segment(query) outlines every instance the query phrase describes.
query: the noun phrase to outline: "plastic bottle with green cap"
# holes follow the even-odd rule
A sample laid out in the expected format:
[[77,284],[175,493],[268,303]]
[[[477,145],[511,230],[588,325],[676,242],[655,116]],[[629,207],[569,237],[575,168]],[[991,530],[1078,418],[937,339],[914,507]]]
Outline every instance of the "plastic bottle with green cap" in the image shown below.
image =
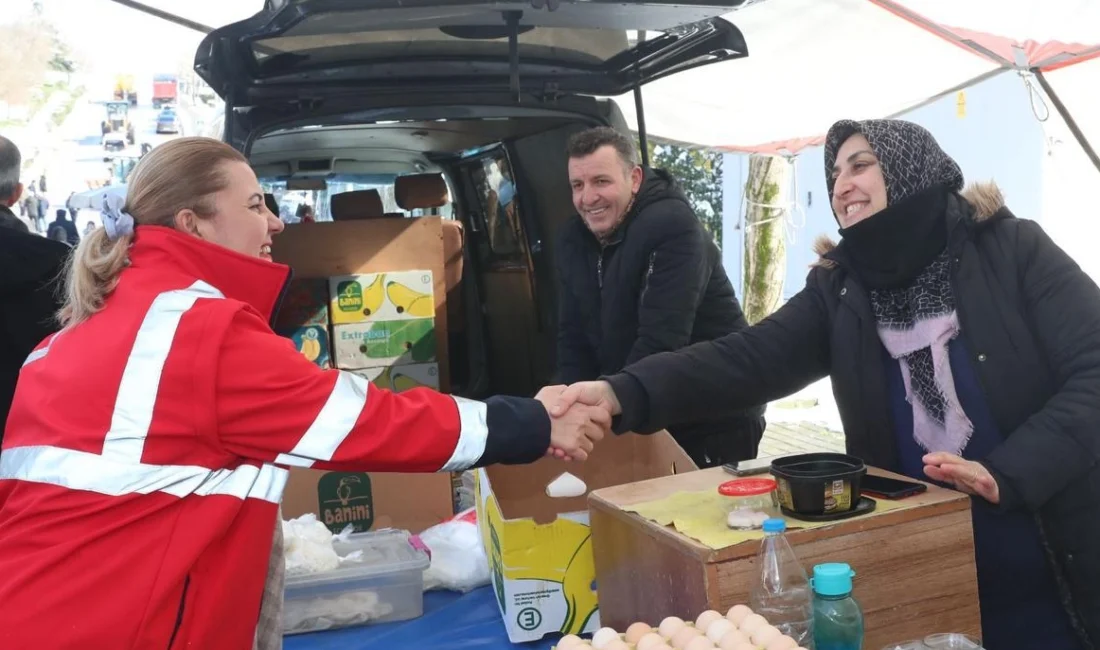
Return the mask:
[[814,636],[816,650],[861,650],[864,633],[863,614],[858,602],[852,597],[853,579],[855,573],[847,563],[826,563],[814,566],[811,583],[814,591]]

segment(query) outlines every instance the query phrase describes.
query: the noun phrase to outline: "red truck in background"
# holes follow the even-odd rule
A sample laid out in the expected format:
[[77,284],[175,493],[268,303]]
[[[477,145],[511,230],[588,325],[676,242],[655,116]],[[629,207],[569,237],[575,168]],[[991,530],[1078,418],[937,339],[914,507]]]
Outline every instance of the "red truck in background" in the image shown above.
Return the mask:
[[152,103],[155,108],[159,108],[165,105],[173,104],[177,104],[178,86],[178,78],[176,74],[156,74],[153,79],[153,84]]

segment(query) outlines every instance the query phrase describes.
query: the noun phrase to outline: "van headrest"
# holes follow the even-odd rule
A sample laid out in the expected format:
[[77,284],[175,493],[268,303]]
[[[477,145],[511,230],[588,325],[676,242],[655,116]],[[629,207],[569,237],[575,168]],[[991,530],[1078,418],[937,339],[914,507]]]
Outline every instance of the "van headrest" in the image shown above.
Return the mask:
[[333,195],[330,201],[331,214],[334,221],[345,221],[376,218],[381,217],[385,214],[383,203],[379,191],[371,189],[346,192]]
[[264,193],[264,201],[265,205],[270,212],[279,217],[280,211],[279,205],[273,193]]
[[403,210],[426,209],[442,207],[450,201],[446,183],[441,173],[420,174],[401,176],[396,178],[394,187],[396,202]]

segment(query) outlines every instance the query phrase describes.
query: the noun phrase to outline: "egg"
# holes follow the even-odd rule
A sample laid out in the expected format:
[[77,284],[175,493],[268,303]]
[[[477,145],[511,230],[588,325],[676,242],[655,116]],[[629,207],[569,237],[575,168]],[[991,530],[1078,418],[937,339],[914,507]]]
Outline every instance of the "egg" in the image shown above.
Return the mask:
[[571,634],[562,637],[555,646],[559,650],[568,650],[572,648],[581,647],[585,645],[585,641],[578,636]]
[[721,650],[735,650],[750,640],[747,637],[735,628],[727,632],[719,641],[718,646]]
[[731,650],[758,650],[756,646],[750,642],[746,641],[733,647]]
[[687,644],[693,639],[702,635],[696,628],[686,625],[673,635],[671,640],[671,644],[674,648],[685,649]]
[[706,631],[711,623],[723,617],[719,612],[712,610],[706,610],[698,616],[695,622],[695,626],[699,631]]
[[721,617],[708,625],[706,629],[706,636],[714,643],[718,643],[728,631],[736,629],[736,626],[726,618]]
[[608,642],[603,648],[603,650],[631,650],[631,646],[620,638],[616,638]]
[[674,616],[669,616],[662,620],[658,627],[658,633],[665,639],[670,639],[685,626],[686,623],[678,617]]
[[753,613],[746,616],[739,626],[739,628],[742,632],[751,637],[755,631],[760,628],[768,625],[766,619],[758,614]]
[[601,650],[613,640],[619,640],[619,633],[610,627],[603,627],[594,634],[592,640],[592,647]]
[[739,627],[747,616],[753,613],[751,609],[745,605],[739,604],[730,608],[725,617]]
[[685,650],[713,650],[715,647],[713,643],[705,636],[698,636],[690,641],[684,649]]
[[653,628],[649,624],[642,622],[635,622],[628,627],[625,633],[625,640],[629,643],[635,644],[644,636],[652,632]]
[[664,638],[659,634],[650,632],[646,634],[636,641],[636,650],[656,650],[663,646],[667,645]]
[[773,626],[769,625],[765,625],[756,629],[750,636],[752,642],[758,646],[766,646],[771,642],[783,635],[781,631]]
[[789,636],[783,635],[773,640],[768,644],[766,646],[765,650],[795,650],[797,647],[797,642]]

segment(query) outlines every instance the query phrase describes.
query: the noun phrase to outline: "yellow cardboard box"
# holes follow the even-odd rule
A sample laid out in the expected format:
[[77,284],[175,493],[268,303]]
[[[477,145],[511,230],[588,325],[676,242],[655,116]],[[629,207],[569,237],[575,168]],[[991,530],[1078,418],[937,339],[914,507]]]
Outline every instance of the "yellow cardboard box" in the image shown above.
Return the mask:
[[627,434],[605,438],[586,462],[578,463],[545,458],[531,465],[516,466],[499,465],[477,470],[476,501],[479,528],[490,564],[492,583],[510,641],[516,643],[537,640],[548,634],[591,633],[600,627],[586,495],[555,499],[546,495],[546,486],[567,471],[583,481],[588,491],[697,469],[689,457],[665,431],[650,435]]
[[413,388],[426,387],[436,390],[440,390],[438,363],[424,363],[422,364],[404,364],[352,370],[353,373],[363,377],[376,386],[394,392],[402,392]]
[[436,314],[433,285],[433,273],[429,270],[413,270],[329,277],[330,306],[329,311],[332,324],[337,325],[382,321],[434,318]]

